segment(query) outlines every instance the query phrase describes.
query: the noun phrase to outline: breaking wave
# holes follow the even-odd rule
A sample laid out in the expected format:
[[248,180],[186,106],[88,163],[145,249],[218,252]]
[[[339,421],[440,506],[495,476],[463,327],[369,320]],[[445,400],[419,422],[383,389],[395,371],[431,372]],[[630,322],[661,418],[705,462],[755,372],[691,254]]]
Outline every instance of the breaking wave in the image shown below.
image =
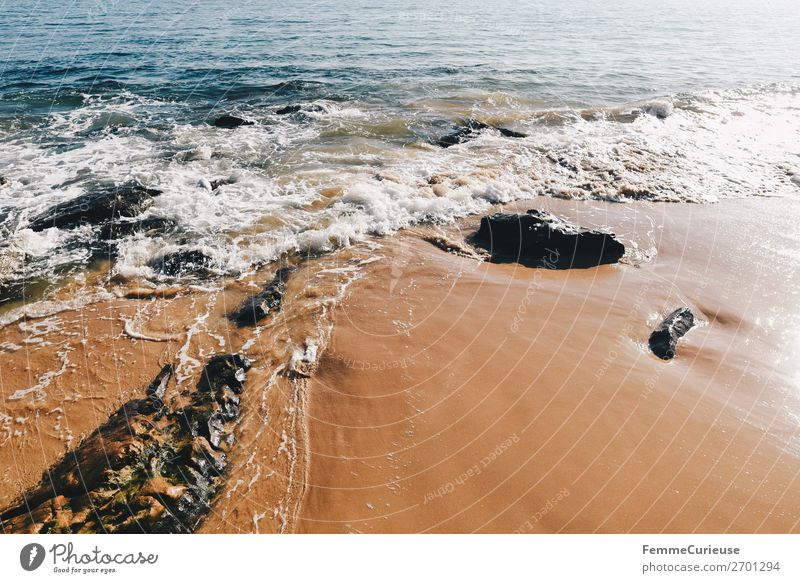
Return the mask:
[[[104,184],[138,183],[162,191],[140,219],[160,219],[171,228],[127,235],[113,242],[113,276],[156,280],[176,277],[153,269],[154,260],[168,252],[192,249],[206,255],[211,274],[238,275],[287,253],[320,253],[375,235],[386,235],[419,222],[446,222],[487,209],[492,204],[540,196],[626,201],[637,200],[706,203],[730,196],[797,196],[800,185],[800,89],[785,84],[673,96],[604,108],[549,108],[507,93],[467,93],[446,98],[412,101],[390,107],[383,103],[320,99],[294,103],[287,111],[276,105],[239,106],[224,111],[183,111],[180,103],[147,98],[126,91],[110,96],[84,94],[78,106],[51,113],[32,126],[8,124],[0,128],[0,164],[5,182],[0,190],[0,287],[84,269],[95,259],[88,243],[98,233],[89,226],[31,231],[31,219],[56,204],[82,195]],[[256,122],[233,130],[215,127],[209,122],[225,112]],[[480,128],[449,148],[436,142],[466,123]]]

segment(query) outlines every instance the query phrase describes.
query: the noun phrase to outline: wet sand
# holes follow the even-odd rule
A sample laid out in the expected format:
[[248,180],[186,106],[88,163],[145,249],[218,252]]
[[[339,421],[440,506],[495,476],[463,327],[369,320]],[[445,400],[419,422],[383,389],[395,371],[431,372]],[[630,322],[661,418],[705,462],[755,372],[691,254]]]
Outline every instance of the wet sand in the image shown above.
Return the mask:
[[[109,297],[74,309],[59,310],[47,316],[9,321],[12,313],[1,314],[8,322],[0,331],[0,465],[3,469],[0,508],[6,508],[41,480],[42,474],[77,445],[126,401],[144,397],[145,388],[166,363],[176,367],[177,383],[167,389],[165,403],[177,403],[197,383],[202,367],[213,354],[242,353],[253,361],[242,397],[242,418],[236,429],[236,443],[229,455],[230,469],[225,486],[201,526],[200,532],[292,532],[305,480],[305,387],[315,361],[315,345],[324,346],[329,327],[326,314],[332,302],[341,294],[363,259],[356,248],[306,262],[296,270],[283,297],[283,311],[253,327],[237,328],[226,316],[273,277],[272,266],[241,280],[149,293],[143,286],[132,283],[98,292]],[[98,294],[87,287],[61,290],[60,300],[74,301],[79,295]]]
[[[303,262],[290,279],[280,314],[252,328],[236,328],[225,316],[272,277],[273,265],[241,280],[150,292],[138,282],[90,282],[59,292],[67,301],[102,289],[103,299],[48,315],[9,321],[0,329],[0,463],[3,469],[0,507],[7,507],[124,402],[139,397],[163,364],[175,364],[179,383],[168,390],[167,401],[180,399],[213,353],[240,352],[253,361],[242,398],[242,416],[226,482],[199,532],[796,532],[800,527],[800,380],[797,371],[800,296],[797,291],[800,203],[787,199],[730,200],[714,205],[646,203],[618,204],[538,198],[506,209],[546,208],[584,227],[610,227],[631,250],[627,263],[585,270],[559,271],[477,261],[473,253],[449,253],[425,240],[444,242],[456,251],[477,226],[477,216],[450,227],[422,227]],[[647,349],[646,338],[663,316],[682,304],[691,307],[700,322],[682,341],[673,362],[658,361]]]
[[[297,530],[301,532],[615,532],[800,532],[800,382],[795,363],[800,353],[800,296],[798,286],[800,201],[785,199],[728,200],[716,205],[612,204],[539,198],[516,208],[546,208],[584,227],[607,227],[640,249],[633,262],[587,270],[559,271],[492,264],[443,252],[411,232],[383,242],[386,260],[372,264],[335,311],[332,338],[309,388],[309,476]],[[646,348],[649,333],[665,315],[683,304],[692,308],[700,323],[680,343],[676,359],[661,362]],[[478,227],[472,218],[441,234],[454,240]]]

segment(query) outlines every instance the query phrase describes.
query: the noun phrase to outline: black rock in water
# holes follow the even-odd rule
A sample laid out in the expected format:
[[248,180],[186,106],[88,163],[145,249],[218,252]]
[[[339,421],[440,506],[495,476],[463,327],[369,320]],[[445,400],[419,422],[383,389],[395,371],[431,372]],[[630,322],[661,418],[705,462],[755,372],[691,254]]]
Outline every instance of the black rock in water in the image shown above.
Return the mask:
[[302,108],[300,105],[289,105],[282,107],[275,112],[278,115],[286,115],[300,112]]
[[230,129],[234,129],[244,125],[254,125],[255,122],[231,115],[223,115],[215,120],[213,125],[219,128]]
[[295,269],[291,267],[278,269],[273,279],[262,292],[249,298],[236,310],[228,315],[229,319],[241,327],[254,325],[271,313],[280,309],[286,288],[286,281],[290,273]]
[[519,138],[523,138],[527,135],[515,131],[490,125],[473,119],[466,119],[464,123],[451,133],[440,138],[434,142],[438,146],[445,148],[468,141],[477,137],[483,131],[490,129],[494,129],[500,132],[504,137]]
[[101,226],[97,233],[100,241],[110,241],[114,240],[137,233],[141,233],[146,235],[159,234],[163,234],[175,230],[177,224],[175,220],[161,217],[150,217],[146,219],[121,220],[110,222]]
[[213,356],[204,369],[196,390],[188,395],[189,403],[173,411],[164,404],[164,394],[174,375],[173,366],[165,365],[145,392],[147,397],[128,401],[102,425],[44,474],[40,483],[24,493],[13,505],[0,511],[0,526],[3,532],[34,533],[193,533],[210,510],[214,497],[224,484],[229,463],[227,455],[234,443],[234,429],[240,417],[239,398],[250,363],[241,355]]
[[8,183],[8,179],[5,177],[1,175],[0,176],[0,189]]
[[502,136],[512,138],[524,138],[528,135],[518,132],[509,129],[496,126],[492,126],[495,130],[499,131]]
[[32,231],[41,231],[51,227],[66,228],[73,228],[86,224],[95,226],[100,225],[108,225],[116,221],[134,218],[146,210],[152,202],[153,198],[160,195],[161,191],[144,187],[138,184],[128,184],[120,186],[110,186],[98,189],[68,201],[57,204],[31,220],[28,226]]
[[150,261],[150,265],[157,273],[173,277],[192,274],[202,276],[208,275],[210,268],[213,264],[213,259],[201,250],[197,249],[185,249],[165,254]]
[[328,110],[322,104],[315,103],[305,105],[293,104],[284,106],[275,111],[275,115],[291,115],[300,120],[309,118],[304,114],[315,113],[322,113]]
[[649,346],[652,352],[658,357],[664,360],[668,360],[673,359],[676,353],[678,340],[686,334],[695,324],[693,312],[687,307],[682,307],[677,309],[667,316],[661,324],[651,334],[649,338]]
[[625,252],[625,246],[617,240],[613,234],[579,228],[566,222],[547,212],[532,208],[524,214],[512,214],[500,213],[482,217],[480,227],[473,239],[473,243],[491,252],[492,262],[518,262],[531,267],[543,267],[556,269],[587,268],[618,262]]

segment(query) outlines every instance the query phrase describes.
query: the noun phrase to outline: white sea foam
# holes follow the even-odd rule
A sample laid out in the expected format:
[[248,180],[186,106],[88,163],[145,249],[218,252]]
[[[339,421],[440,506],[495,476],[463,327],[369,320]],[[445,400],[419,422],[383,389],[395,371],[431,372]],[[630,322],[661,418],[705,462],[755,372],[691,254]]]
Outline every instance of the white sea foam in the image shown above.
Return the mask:
[[[800,95],[795,87],[773,87],[722,91],[645,101],[611,109],[540,111],[518,99],[485,97],[466,113],[529,135],[517,140],[489,130],[469,142],[443,150],[402,131],[413,126],[421,108],[389,112],[384,108],[321,101],[306,105],[302,119],[274,115],[273,107],[246,113],[260,123],[230,131],[205,124],[171,124],[140,132],[162,104],[132,98],[128,104],[89,101],[84,109],[54,116],[49,133],[66,139],[77,132],[87,134],[79,146],[63,150],[28,140],[10,140],[0,154],[0,165],[10,180],[0,200],[9,215],[3,226],[12,232],[0,255],[6,274],[34,269],[37,259],[43,272],[61,263],[86,261],[86,250],[73,241],[90,233],[50,229],[36,234],[26,228],[26,219],[55,203],[81,194],[92,181],[124,182],[134,179],[163,191],[144,216],[174,219],[179,233],[152,237],[132,236],[119,243],[115,275],[128,278],[159,278],[148,265],[161,253],[183,247],[199,248],[212,258],[214,271],[231,274],[244,273],[287,252],[325,252],[375,234],[384,235],[423,221],[443,222],[488,209],[492,204],[543,195],[586,199],[712,202],[726,196],[797,195],[800,170]],[[429,120],[452,119],[452,111],[431,101],[422,116]],[[124,124],[118,133],[98,131],[108,120]],[[447,131],[440,123],[425,130],[430,135]]]

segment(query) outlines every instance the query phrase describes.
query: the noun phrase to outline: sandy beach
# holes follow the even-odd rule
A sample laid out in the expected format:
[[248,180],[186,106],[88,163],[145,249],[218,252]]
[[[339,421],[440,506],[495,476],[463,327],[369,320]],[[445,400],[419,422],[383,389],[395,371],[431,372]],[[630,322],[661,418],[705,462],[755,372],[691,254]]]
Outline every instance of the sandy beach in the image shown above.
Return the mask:
[[[40,480],[42,473],[145,387],[166,362],[176,365],[177,381],[166,399],[179,400],[198,379],[202,362],[217,352],[240,352],[253,360],[242,395],[242,417],[230,455],[231,467],[199,532],[784,532],[799,530],[800,401],[796,368],[798,316],[797,200],[785,198],[757,198],[704,205],[637,202],[622,204],[542,198],[496,208],[508,212],[540,207],[583,227],[612,230],[629,250],[623,263],[579,270],[540,269],[483,261],[470,254],[466,241],[479,225],[477,215],[444,227],[420,227],[302,262],[291,277],[280,314],[251,329],[233,327],[225,315],[272,275],[272,265],[241,281],[148,292],[128,284],[97,289],[108,295],[85,306],[17,320],[8,310],[0,333],[2,410],[0,506],[5,508]],[[647,349],[647,336],[667,313],[683,305],[693,309],[699,324],[682,339],[673,361],[660,361]],[[428,240],[446,240],[465,253],[445,252]]]
[[[716,205],[616,204],[540,199],[516,208],[545,208],[584,227],[607,227],[642,253],[631,263],[584,270],[557,271],[487,263],[447,254],[409,233],[383,246],[387,261],[376,263],[335,311],[333,335],[309,390],[310,471],[299,522],[300,532],[610,532],[797,532],[800,527],[799,400],[797,390],[798,266],[796,225],[800,204],[788,199],[730,200]],[[647,336],[662,317],[683,304],[699,315],[700,324],[682,340],[675,360],[664,363],[647,349]],[[476,229],[477,220],[468,220],[445,234],[455,239]]]

